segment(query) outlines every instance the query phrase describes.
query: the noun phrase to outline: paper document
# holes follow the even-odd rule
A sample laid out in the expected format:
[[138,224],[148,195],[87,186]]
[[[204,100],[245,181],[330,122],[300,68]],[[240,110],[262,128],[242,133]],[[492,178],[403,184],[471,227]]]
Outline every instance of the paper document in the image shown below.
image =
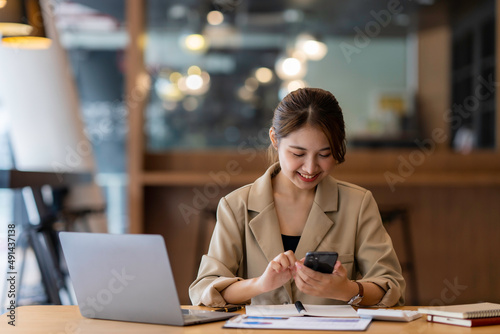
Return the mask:
[[359,316],[352,306],[348,305],[318,305],[304,304],[305,312],[299,313],[295,305],[293,304],[286,304],[284,305],[250,305],[246,306],[246,314],[253,316],[271,316],[294,317],[306,315],[309,316],[328,317],[351,318],[358,318]]
[[335,318],[313,317],[262,317],[256,316],[240,315],[229,320],[225,323],[224,328],[240,328],[263,329],[286,329],[309,330],[324,330],[363,331],[367,328],[371,321],[371,319],[354,318]]

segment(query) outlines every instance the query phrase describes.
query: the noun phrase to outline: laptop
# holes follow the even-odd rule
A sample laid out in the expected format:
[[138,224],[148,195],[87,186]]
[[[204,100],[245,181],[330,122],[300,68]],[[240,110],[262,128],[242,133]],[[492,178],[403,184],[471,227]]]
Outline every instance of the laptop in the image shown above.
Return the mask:
[[81,314],[88,318],[183,326],[223,320],[233,317],[236,313],[181,309],[173,276],[163,237],[159,235],[115,234],[68,232],[60,232],[59,236],[70,277]]

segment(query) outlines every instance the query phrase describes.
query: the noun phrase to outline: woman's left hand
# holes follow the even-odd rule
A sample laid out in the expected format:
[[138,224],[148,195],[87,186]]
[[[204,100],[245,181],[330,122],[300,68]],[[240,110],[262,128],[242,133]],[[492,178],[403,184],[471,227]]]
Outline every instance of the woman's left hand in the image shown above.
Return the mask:
[[353,287],[351,286],[352,282],[348,279],[346,270],[339,261],[336,262],[333,273],[329,274],[318,272],[305,266],[303,260],[295,262],[296,272],[294,276],[295,284],[300,291],[309,295],[347,301],[354,295],[351,291]]

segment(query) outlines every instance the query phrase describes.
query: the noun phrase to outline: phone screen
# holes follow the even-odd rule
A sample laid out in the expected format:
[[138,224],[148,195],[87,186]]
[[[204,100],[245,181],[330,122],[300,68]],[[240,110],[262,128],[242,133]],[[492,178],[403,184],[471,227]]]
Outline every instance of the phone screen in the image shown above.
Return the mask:
[[332,273],[336,262],[338,257],[338,252],[308,252],[305,258],[304,265],[316,271],[324,273]]

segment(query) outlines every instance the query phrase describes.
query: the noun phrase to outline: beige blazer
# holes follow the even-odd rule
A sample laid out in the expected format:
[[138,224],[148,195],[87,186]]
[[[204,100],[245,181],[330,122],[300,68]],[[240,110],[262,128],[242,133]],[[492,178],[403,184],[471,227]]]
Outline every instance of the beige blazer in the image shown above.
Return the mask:
[[[314,201],[295,253],[297,259],[303,258],[308,251],[335,251],[339,253],[339,259],[346,269],[350,279],[375,283],[386,292],[379,306],[403,305],[405,284],[398,259],[393,248],[391,239],[382,224],[377,205],[370,191],[349,183],[338,181],[329,175],[317,187]],[[238,280],[260,276],[271,260],[284,250],[277,216],[274,205],[271,179],[279,170],[279,164],[275,164],[268,169],[264,175],[251,184],[238,189],[221,199],[217,211],[217,223],[214,230],[208,253],[202,257],[197,279],[190,285],[189,292],[192,304],[219,307],[227,304],[219,292]],[[298,300],[311,304],[346,304],[341,301],[307,295],[298,290],[292,279],[283,286],[279,288],[252,298],[251,304],[274,304],[293,303]]]

